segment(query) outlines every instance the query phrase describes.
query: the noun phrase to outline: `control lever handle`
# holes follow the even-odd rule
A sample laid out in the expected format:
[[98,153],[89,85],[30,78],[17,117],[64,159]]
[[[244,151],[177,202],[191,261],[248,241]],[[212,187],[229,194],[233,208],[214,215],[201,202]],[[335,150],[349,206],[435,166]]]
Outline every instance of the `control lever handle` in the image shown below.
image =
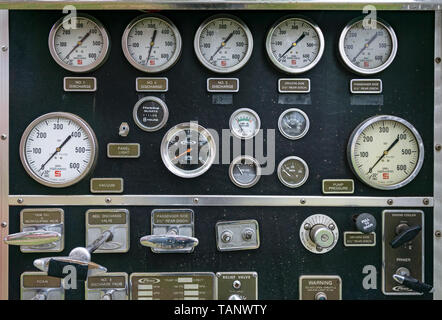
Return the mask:
[[421,293],[429,293],[433,292],[433,286],[430,285],[425,283],[420,282],[419,280],[412,277],[411,276],[394,274],[393,279],[397,282],[414,291]]
[[412,241],[420,232],[422,229],[422,227],[418,225],[410,227],[406,226],[404,230],[401,230],[397,236],[390,242],[391,247],[393,248],[397,248],[408,242]]
[[140,241],[141,245],[153,248],[162,249],[170,249],[174,250],[181,249],[190,249],[197,246],[199,242],[198,238],[182,235],[178,235],[176,230],[172,228],[167,234],[157,235],[148,235],[141,238]]
[[58,241],[61,239],[61,235],[59,232],[43,230],[33,230],[31,231],[26,231],[12,234],[8,235],[4,238],[4,243],[9,245],[30,246],[36,246],[50,244]]

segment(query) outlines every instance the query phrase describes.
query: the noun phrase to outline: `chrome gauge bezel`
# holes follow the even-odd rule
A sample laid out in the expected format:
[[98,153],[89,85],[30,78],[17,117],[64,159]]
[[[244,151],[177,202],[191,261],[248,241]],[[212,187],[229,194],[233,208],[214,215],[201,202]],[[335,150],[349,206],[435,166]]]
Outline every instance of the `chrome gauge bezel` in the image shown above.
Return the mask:
[[[232,160],[232,161],[229,167],[229,176],[232,183],[241,188],[250,188],[257,184],[261,177],[261,167],[258,161],[254,158],[248,155],[241,155]],[[248,161],[250,161],[256,168],[256,175],[254,179],[249,183],[242,183],[238,181],[235,179],[233,171],[236,164],[243,160]]]
[[[278,120],[278,127],[281,134],[288,139],[292,140],[296,140],[300,139],[306,135],[309,130],[310,126],[310,121],[306,113],[303,111],[297,108],[291,108],[286,110],[280,115],[280,116]],[[294,136],[290,135],[285,132],[284,131],[282,127],[282,122],[285,115],[290,112],[297,112],[301,114],[305,119],[306,123],[306,127],[302,133],[296,136]]]
[[[199,176],[203,174],[209,170],[215,159],[216,155],[216,144],[214,138],[210,132],[205,128],[195,122],[187,122],[176,125],[167,131],[162,140],[160,148],[160,152],[162,160],[167,169],[174,174],[180,177],[185,178],[194,178]],[[183,170],[176,167],[170,160],[168,154],[168,144],[171,138],[178,132],[185,129],[195,129],[206,138],[209,144],[210,150],[210,156],[206,162],[203,166],[194,170]]]
[[[250,58],[253,51],[253,37],[251,32],[247,25],[243,21],[237,17],[229,14],[216,14],[206,19],[199,27],[196,32],[194,39],[194,50],[197,57],[201,64],[210,70],[216,73],[224,74],[231,73],[240,69],[246,65]],[[239,63],[234,66],[226,68],[218,67],[211,65],[213,64],[208,63],[201,53],[199,44],[201,33],[207,25],[211,23],[215,20],[222,19],[222,18],[234,20],[236,22],[241,26],[245,33],[247,37],[248,43],[248,47],[246,53],[244,57]]]
[[[95,166],[98,156],[98,144],[96,136],[93,130],[87,122],[80,117],[74,114],[65,112],[51,112],[38,117],[29,124],[22,135],[19,148],[20,159],[25,170],[29,176],[39,183],[46,186],[56,188],[64,188],[75,184],[80,181],[90,173]],[[68,119],[78,124],[87,134],[91,141],[91,154],[90,158],[91,160],[82,173],[76,178],[68,182],[60,183],[55,183],[44,180],[32,170],[27,161],[25,146],[29,135],[36,125],[48,119],[56,118],[58,117]]]
[[[182,40],[181,35],[178,29],[172,21],[168,18],[164,16],[159,14],[152,13],[139,16],[135,18],[129,23],[125,29],[121,40],[123,53],[127,60],[132,66],[141,71],[148,73],[157,73],[165,71],[169,69],[175,65],[179,59],[182,51]],[[141,21],[150,18],[155,18],[161,20],[169,26],[174,33],[176,41],[176,49],[169,61],[162,65],[153,67],[145,66],[141,65],[133,59],[128,49],[128,36],[130,32],[135,25]]]
[[[303,185],[307,180],[309,176],[309,168],[307,164],[302,158],[295,156],[288,156],[281,161],[278,166],[277,171],[278,178],[282,184],[290,188],[297,188]],[[294,184],[289,183],[283,179],[282,174],[282,167],[287,160],[296,160],[302,163],[305,169],[305,175],[301,182]]]
[[109,53],[110,45],[110,41],[108,33],[102,23],[95,18],[87,14],[77,14],[77,18],[78,17],[89,20],[96,25],[101,34],[103,38],[103,48],[101,53],[94,63],[86,66],[72,66],[65,63],[61,60],[56,51],[54,42],[55,40],[55,36],[58,30],[62,25],[66,17],[62,17],[55,23],[50,31],[48,39],[48,44],[50,53],[55,62],[60,66],[65,69],[72,72],[77,73],[84,73],[92,71],[98,68],[107,60]]
[[[400,117],[388,115],[381,115],[377,116],[374,116],[365,120],[355,128],[350,137],[347,147],[347,159],[351,169],[358,179],[369,186],[376,189],[383,190],[393,190],[401,188],[409,183],[417,176],[423,165],[424,157],[424,146],[423,141],[419,133],[413,125]],[[354,149],[358,138],[365,129],[374,123],[381,121],[387,121],[387,120],[399,122],[410,130],[415,137],[419,150],[419,157],[416,165],[414,169],[407,178],[398,183],[386,186],[381,186],[373,183],[369,180],[359,175],[355,169],[356,166]]]
[[355,66],[346,55],[344,47],[345,37],[348,32],[354,25],[358,23],[364,19],[364,17],[359,17],[350,21],[344,28],[341,33],[338,46],[341,59],[346,66],[351,70],[357,74],[364,75],[372,75],[380,72],[386,69],[394,60],[397,52],[398,46],[398,42],[397,37],[392,27],[388,23],[383,20],[379,18],[373,20],[380,24],[388,31],[392,44],[391,54],[387,60],[381,66],[371,69],[366,69]]
[[[133,118],[137,126],[142,130],[148,132],[152,132],[157,131],[164,127],[166,124],[168,120],[169,114],[168,108],[165,102],[161,99],[157,97],[152,96],[148,96],[138,100],[133,109]],[[147,101],[151,101],[155,102],[160,105],[163,111],[164,116],[163,117],[159,124],[154,127],[147,127],[139,120],[138,115],[138,110],[141,105]]]
[[[284,72],[288,74],[299,74],[304,73],[310,70],[316,66],[322,58],[324,51],[325,46],[325,42],[324,37],[322,31],[316,23],[312,20],[308,18],[302,16],[294,15],[290,15],[282,18],[275,22],[270,29],[267,34],[266,41],[266,52],[269,59],[275,67]],[[272,38],[274,32],[280,25],[284,23],[289,20],[298,20],[308,24],[315,30],[318,36],[319,42],[319,48],[318,53],[314,60],[308,65],[302,68],[290,68],[280,63],[273,55],[271,46]]]
[[[251,139],[257,135],[261,127],[261,121],[259,115],[253,110],[249,108],[241,108],[236,110],[232,113],[232,114],[229,119],[229,126],[231,134],[237,138],[243,140]],[[232,124],[234,119],[236,115],[240,113],[241,112],[248,112],[254,116],[255,117],[257,126],[253,135],[245,137],[237,134],[234,130]]]

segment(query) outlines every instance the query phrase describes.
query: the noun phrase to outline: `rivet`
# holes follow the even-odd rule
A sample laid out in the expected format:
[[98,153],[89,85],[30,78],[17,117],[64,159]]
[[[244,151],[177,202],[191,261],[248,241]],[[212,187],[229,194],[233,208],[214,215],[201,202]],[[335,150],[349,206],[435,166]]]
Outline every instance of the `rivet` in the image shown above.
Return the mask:
[[333,231],[335,229],[335,225],[334,224],[330,224],[328,227],[329,229]]
[[307,230],[311,229],[311,225],[309,223],[305,223],[307,224],[304,224],[304,229]]
[[436,152],[437,151],[441,151],[442,149],[442,145],[440,144],[436,144],[435,147]]
[[106,198],[105,201],[107,203],[111,203],[112,199],[110,198]]
[[388,199],[387,202],[388,205],[393,205],[393,200],[392,199]]
[[22,198],[18,198],[17,201],[17,203],[22,204],[24,201],[24,199]]
[[439,238],[442,236],[442,232],[438,230],[436,232],[435,230],[435,235],[438,239]]
[[428,198],[424,198],[423,200],[423,204],[425,205],[429,205],[430,202]]
[[199,199],[198,198],[194,198],[193,201],[196,205],[197,204],[199,203]]
[[305,199],[301,199],[300,202],[301,204],[305,204],[306,202],[306,200]]
[[4,221],[1,223],[1,227],[4,228],[6,228],[8,225],[8,223]]
[[8,49],[8,47],[6,46],[2,46],[1,48],[3,52],[6,52]]
[[436,57],[435,60],[435,61],[438,65],[442,60],[440,57]]
[[1,136],[1,140],[6,140],[7,139],[7,135],[6,134],[2,134]]

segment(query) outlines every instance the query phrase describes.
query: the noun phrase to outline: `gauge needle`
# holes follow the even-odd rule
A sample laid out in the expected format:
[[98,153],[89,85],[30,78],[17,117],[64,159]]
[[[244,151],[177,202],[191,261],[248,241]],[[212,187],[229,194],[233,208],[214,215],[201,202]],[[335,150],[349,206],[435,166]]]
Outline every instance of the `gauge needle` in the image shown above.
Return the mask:
[[74,47],[66,56],[63,60],[67,59],[73,51],[79,47],[81,45],[82,45],[85,40],[90,36],[91,32],[91,30],[82,38],[81,38]]
[[387,155],[388,155],[389,151],[399,142],[399,134],[398,136],[395,140],[390,146],[387,150],[384,151],[382,155],[376,162],[369,170],[368,174],[370,174],[376,165]]
[[303,32],[301,36],[294,42],[292,44],[279,58],[278,60],[280,61],[288,52],[298,44],[301,40],[305,38],[306,34]]
[[375,40],[378,34],[377,35],[377,31],[375,34],[364,46],[352,60],[355,61],[360,54],[367,48],[369,47],[371,43]]
[[64,146],[72,137],[73,136],[69,135],[60,146],[56,148],[56,150],[49,158],[43,165],[42,163],[41,169],[40,167],[39,171],[43,170],[46,165],[57,153],[61,151],[61,150]]
[[229,34],[227,38],[223,41],[216,51],[210,58],[210,60],[213,60],[214,56],[223,48],[232,37],[234,33],[233,32]]
[[284,168],[282,169],[284,173],[285,172],[288,176],[291,176],[291,174]]
[[151,52],[155,43],[155,41],[157,33],[157,29],[155,29],[152,36],[151,40],[150,45],[148,56],[146,60],[148,62],[150,58]]
[[184,155],[191,152],[192,148],[189,148],[184,152],[175,157],[172,161],[174,161],[180,158]]
[[243,175],[243,172],[240,167],[238,163],[237,165],[236,165],[241,175]]

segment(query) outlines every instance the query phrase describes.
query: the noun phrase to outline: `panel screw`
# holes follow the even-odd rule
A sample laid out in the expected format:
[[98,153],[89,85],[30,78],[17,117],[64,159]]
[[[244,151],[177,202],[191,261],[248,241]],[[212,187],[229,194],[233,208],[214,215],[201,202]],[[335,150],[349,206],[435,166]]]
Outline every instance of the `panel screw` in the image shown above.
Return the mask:
[[18,198],[17,201],[17,203],[22,204],[24,202],[23,198]]
[[106,198],[105,201],[107,203],[111,203],[112,199],[110,198]]
[[393,200],[392,199],[388,199],[387,202],[388,205],[393,205]]
[[423,200],[423,204],[425,205],[429,205],[429,201],[430,202],[428,198],[424,198]]
[[194,198],[193,201],[196,205],[197,204],[199,203],[199,199],[198,198]]
[[6,134],[2,134],[1,136],[1,140],[6,140],[7,139],[7,135]]
[[304,224],[304,229],[307,230],[311,229],[311,225],[309,223],[305,223],[307,224]]
[[440,57],[436,57],[435,60],[435,61],[438,65],[442,60]]
[[442,145],[438,144],[435,145],[435,150],[437,151],[441,151],[442,149]]
[[438,230],[436,232],[435,230],[435,235],[438,239],[439,238],[442,236],[442,232]]
[[247,228],[243,231],[242,236],[242,238],[246,241],[247,241],[251,240],[254,234],[254,232],[251,228]]
[[335,228],[334,224],[330,224],[328,227],[329,229],[333,231]]
[[2,46],[1,48],[3,52],[6,52],[8,49],[8,47],[6,46]]
[[300,202],[301,204],[305,204],[306,202],[306,200],[305,199],[301,199]]
[[227,243],[231,241],[233,236],[233,234],[228,230],[227,230],[222,233],[221,238],[222,242]]
[[4,228],[6,228],[8,226],[7,221],[6,223],[5,221],[1,223],[1,227]]

